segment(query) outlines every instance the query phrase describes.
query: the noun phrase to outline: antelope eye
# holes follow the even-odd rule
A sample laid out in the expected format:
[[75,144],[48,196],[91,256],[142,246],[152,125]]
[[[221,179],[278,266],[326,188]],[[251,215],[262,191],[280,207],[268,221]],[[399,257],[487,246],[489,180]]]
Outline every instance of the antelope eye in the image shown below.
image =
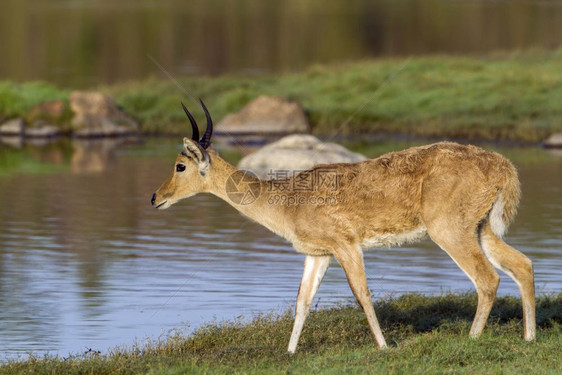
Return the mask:
[[177,172],[181,172],[185,171],[186,167],[185,165],[181,164],[177,164],[176,166],[176,170]]

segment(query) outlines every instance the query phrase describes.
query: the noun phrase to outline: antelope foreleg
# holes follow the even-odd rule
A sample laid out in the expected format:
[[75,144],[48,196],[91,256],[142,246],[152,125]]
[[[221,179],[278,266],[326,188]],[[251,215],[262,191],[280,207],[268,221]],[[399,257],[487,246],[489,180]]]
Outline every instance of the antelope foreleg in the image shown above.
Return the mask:
[[331,256],[315,256],[307,255],[305,261],[303,275],[297,298],[296,313],[295,320],[288,348],[288,353],[295,353],[301,333],[312,302],[322,280],[329,265]]

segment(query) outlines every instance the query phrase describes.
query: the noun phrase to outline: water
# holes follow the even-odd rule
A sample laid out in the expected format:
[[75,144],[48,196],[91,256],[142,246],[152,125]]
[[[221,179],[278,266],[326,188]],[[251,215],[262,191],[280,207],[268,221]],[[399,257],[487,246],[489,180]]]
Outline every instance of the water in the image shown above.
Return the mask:
[[[249,318],[256,313],[285,310],[294,304],[305,256],[295,253],[288,243],[241,216],[227,204],[210,195],[200,195],[180,203],[166,211],[158,211],[149,206],[150,196],[171,169],[179,147],[177,140],[152,140],[146,144],[128,145],[112,140],[103,146],[98,142],[79,142],[61,147],[29,147],[22,151],[0,150],[0,214],[0,352],[5,359],[35,353],[80,353],[90,348],[104,352],[113,347],[130,345],[148,338],[157,338],[175,329],[190,332],[204,323],[219,319]],[[539,149],[499,149],[514,159],[519,168],[524,191],[520,212],[507,240],[534,260],[538,293],[559,292],[562,288],[560,272],[562,264],[562,158]],[[429,241],[396,249],[379,249],[365,254],[369,284],[375,298],[414,291],[431,294],[472,290],[472,284],[448,256]],[[319,308],[353,300],[341,268],[333,263],[321,287],[316,302]],[[498,294],[517,294],[517,287],[503,274]],[[14,173],[19,168],[27,172]]]
[[197,0],[184,1],[176,0],[3,0],[0,12],[0,79],[30,80],[41,79],[72,87],[86,87],[123,80],[142,79],[151,74],[165,77],[152,59],[174,75],[190,75],[235,73],[248,75],[297,70],[316,64],[384,56],[408,56],[416,54],[474,54],[535,48],[559,48],[562,44],[562,3],[558,1],[521,1],[369,0],[309,1],[239,0],[235,1]]

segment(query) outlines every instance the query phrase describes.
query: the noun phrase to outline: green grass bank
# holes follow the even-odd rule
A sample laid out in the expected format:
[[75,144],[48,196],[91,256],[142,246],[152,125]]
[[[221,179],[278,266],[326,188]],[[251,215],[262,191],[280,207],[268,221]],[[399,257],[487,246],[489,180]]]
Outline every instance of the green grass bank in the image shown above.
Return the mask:
[[[481,57],[464,57],[436,56],[362,61],[323,66],[313,66],[301,72],[252,77],[230,76],[193,78],[176,76],[177,81],[156,78],[92,88],[113,96],[119,105],[140,121],[143,133],[185,133],[189,130],[179,103],[182,99],[199,116],[204,116],[191,98],[203,97],[217,121],[229,113],[237,111],[250,101],[263,94],[284,97],[300,101],[309,115],[314,134],[350,133],[374,133],[406,134],[423,137],[441,137],[486,140],[504,140],[539,142],[562,128],[562,49],[553,52],[537,51],[498,54]],[[31,107],[43,101],[58,99],[67,100],[70,89],[62,89],[43,82],[19,83],[4,81],[0,83],[0,120],[24,116]]]
[[469,339],[468,334],[477,299],[475,294],[456,295],[452,294],[434,297],[411,294],[376,301],[375,307],[389,346],[387,350],[377,350],[362,311],[356,307],[346,306],[312,312],[306,323],[297,353],[292,356],[285,354],[293,321],[292,314],[258,316],[249,321],[228,322],[207,325],[187,337],[178,333],[160,341],[114,350],[108,354],[88,354],[67,358],[33,358],[23,362],[10,362],[0,367],[1,374],[123,374],[246,373],[270,374],[275,373],[386,373],[409,374],[413,373],[436,374],[448,373],[485,374],[559,373],[562,366],[560,351],[562,344],[562,294],[539,297],[537,301],[537,342],[525,342],[522,338],[522,320],[520,299],[512,297],[497,298],[482,337],[477,340]]

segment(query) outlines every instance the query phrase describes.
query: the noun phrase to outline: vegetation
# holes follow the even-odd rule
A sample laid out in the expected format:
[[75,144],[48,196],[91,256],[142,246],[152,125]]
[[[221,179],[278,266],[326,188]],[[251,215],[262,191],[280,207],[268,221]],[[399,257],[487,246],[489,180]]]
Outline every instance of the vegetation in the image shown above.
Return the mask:
[[[527,141],[538,142],[554,131],[562,131],[562,69],[562,50],[552,52],[531,52],[493,55],[485,57],[452,57],[448,56],[416,57],[410,60],[400,59],[373,60],[326,66],[315,66],[298,73],[253,77],[227,76],[212,78],[180,78],[176,81],[151,78],[143,81],[122,83],[98,88],[116,98],[117,103],[139,120],[145,133],[185,133],[185,119],[178,102],[200,97],[205,99],[216,120],[239,109],[261,94],[280,96],[299,100],[308,113],[314,132],[318,134],[379,132],[408,134],[418,136]],[[46,83],[24,83],[0,82],[0,119],[25,115],[30,108],[42,101],[68,97],[69,90],[62,90]],[[202,116],[198,105],[190,105],[197,114]]]
[[[4,120],[16,117],[20,117],[29,122],[43,119],[37,117],[37,114],[30,111],[32,107],[40,103],[56,100],[64,100],[67,104],[64,113],[60,120],[69,121],[71,114],[68,105],[68,100],[69,90],[62,90],[51,84],[44,82],[28,82],[19,84],[9,81],[0,81],[0,122]],[[66,124],[59,123],[59,119],[56,119],[55,125],[65,126]],[[44,119],[52,122],[50,118]]]
[[36,374],[49,373],[82,374],[87,373],[106,374],[151,373],[180,374],[193,372],[222,373],[373,373],[556,373],[562,366],[562,358],[559,354],[562,335],[562,293],[557,295],[540,297],[537,302],[537,342],[526,342],[522,339],[521,304],[517,297],[501,297],[496,301],[483,336],[477,340],[469,339],[468,334],[477,299],[475,294],[455,295],[451,294],[435,297],[410,294],[378,301],[375,306],[389,346],[388,350],[378,350],[370,334],[363,313],[357,307],[345,306],[312,312],[306,324],[297,354],[290,356],[285,353],[292,325],[292,314],[258,316],[248,323],[237,321],[206,325],[189,337],[178,334],[171,335],[168,339],[124,349],[117,349],[109,354],[99,354],[94,351],[68,358],[47,357],[10,362],[0,368],[0,373],[10,374],[31,373]]

